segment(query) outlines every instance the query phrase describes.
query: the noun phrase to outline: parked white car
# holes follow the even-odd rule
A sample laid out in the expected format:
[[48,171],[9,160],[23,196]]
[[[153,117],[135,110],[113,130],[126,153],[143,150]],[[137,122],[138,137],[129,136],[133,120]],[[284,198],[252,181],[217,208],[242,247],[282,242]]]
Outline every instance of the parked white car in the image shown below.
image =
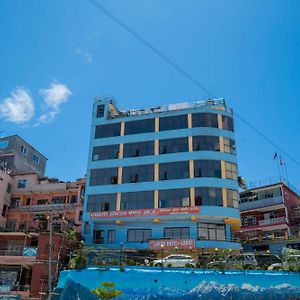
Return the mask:
[[290,255],[284,258],[282,263],[275,263],[269,266],[268,269],[269,270],[279,270],[290,271],[288,270],[298,267],[296,266],[300,267],[300,255],[296,255]]
[[179,254],[173,254],[175,255],[170,255],[162,259],[154,260],[153,262],[153,266],[174,267],[184,267],[188,264],[189,264],[193,267],[196,267],[196,262],[191,256]]

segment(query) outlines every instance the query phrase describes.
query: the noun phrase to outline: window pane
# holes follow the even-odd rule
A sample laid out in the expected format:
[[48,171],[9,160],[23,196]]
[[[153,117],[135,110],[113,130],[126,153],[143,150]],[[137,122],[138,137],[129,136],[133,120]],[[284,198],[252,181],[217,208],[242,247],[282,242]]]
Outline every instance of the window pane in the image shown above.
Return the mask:
[[162,117],[159,120],[159,131],[165,131],[170,130],[183,129],[188,127],[187,119],[187,115],[178,115],[180,116]]
[[208,151],[220,151],[219,138],[218,136],[193,136],[193,151],[205,150]]
[[151,132],[154,132],[155,126],[155,119],[144,119],[146,120],[142,120],[127,122],[125,124],[125,135],[135,134]]
[[117,194],[100,194],[96,195],[88,195],[87,211],[90,212],[107,211],[116,210],[116,206]]
[[221,178],[221,163],[220,161],[210,160],[195,160],[194,163],[194,177],[210,177]]
[[204,205],[211,206],[223,206],[223,202],[222,189],[220,188],[200,187],[202,188],[195,188],[195,205],[198,206],[206,206]]
[[116,124],[98,125],[96,126],[95,135],[95,139],[108,137],[119,136],[120,134],[120,128],[121,124],[119,123],[114,123]]
[[150,229],[128,229],[127,232],[127,241],[130,242],[147,242],[150,238],[151,240],[152,234],[152,230]]
[[188,138],[186,137],[184,138],[168,139],[160,140],[159,143],[159,154],[175,153],[180,152],[187,152],[188,150]]
[[198,223],[198,239],[203,240],[226,240],[225,227],[225,225],[223,224],[203,223]]
[[143,156],[154,155],[154,141],[150,141],[146,142],[130,143],[125,143],[124,146],[124,152],[123,156],[124,158],[129,157],[138,157]]
[[122,193],[121,196],[121,210],[138,209],[154,208],[154,192],[152,191],[144,191],[142,192],[136,192]]
[[235,141],[232,140],[227,138],[223,138],[224,142],[224,152],[232,154],[236,154],[236,152]]
[[182,239],[189,238],[190,236],[189,229],[190,231],[189,227],[172,227],[170,228],[164,228],[164,236],[165,238],[176,239]]
[[106,169],[95,169],[91,170],[90,183],[91,186],[100,185],[104,185],[117,184],[118,178],[118,169],[116,168],[108,168]]
[[235,131],[234,130],[233,118],[226,116],[222,115],[222,119],[223,129],[231,131]]
[[187,188],[185,189],[164,190],[159,191],[158,195],[159,197],[159,206],[160,208],[169,207],[178,207],[189,206],[190,204],[190,200],[189,189]]
[[218,125],[217,114],[207,113],[194,113],[196,114],[192,114],[192,127],[209,127],[218,128]]
[[159,167],[159,179],[162,180],[180,179],[183,178],[189,178],[189,162],[187,161],[181,161],[183,162],[164,163],[160,164]]
[[123,170],[122,183],[133,183],[142,182],[153,181],[154,179],[154,165],[141,165],[137,166],[123,167]]
[[93,154],[92,159],[93,161],[111,159],[117,159],[118,157],[119,150],[119,146],[117,143],[117,145],[99,146],[93,148]]

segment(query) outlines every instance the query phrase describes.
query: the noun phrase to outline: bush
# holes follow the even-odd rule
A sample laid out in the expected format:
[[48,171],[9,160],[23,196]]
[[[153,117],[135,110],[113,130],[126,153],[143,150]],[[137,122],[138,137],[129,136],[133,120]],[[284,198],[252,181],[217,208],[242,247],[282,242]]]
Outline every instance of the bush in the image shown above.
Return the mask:
[[95,294],[98,298],[100,300],[106,300],[115,298],[123,294],[123,291],[115,289],[115,283],[111,282],[104,282],[100,284],[103,286],[92,290],[91,289],[91,293]]
[[168,266],[166,267],[171,268],[172,266],[172,264],[170,263],[166,265]]

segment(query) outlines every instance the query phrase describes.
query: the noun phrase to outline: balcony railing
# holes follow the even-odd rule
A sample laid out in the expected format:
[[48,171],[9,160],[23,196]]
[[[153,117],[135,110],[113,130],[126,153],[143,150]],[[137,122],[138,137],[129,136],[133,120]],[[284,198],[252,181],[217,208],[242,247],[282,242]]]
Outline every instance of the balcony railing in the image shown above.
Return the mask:
[[68,209],[76,207],[74,206],[69,204],[65,204],[63,203],[61,204],[43,204],[27,206],[19,206],[20,210],[25,211],[31,211],[35,212],[42,211],[52,211]]
[[0,248],[0,256],[36,256],[37,252],[37,247],[33,247],[22,246],[18,247],[12,247]]
[[279,218],[274,218],[262,220],[258,221],[258,224],[261,225],[270,225],[278,223],[286,222],[286,220],[287,222],[286,217],[277,217]]

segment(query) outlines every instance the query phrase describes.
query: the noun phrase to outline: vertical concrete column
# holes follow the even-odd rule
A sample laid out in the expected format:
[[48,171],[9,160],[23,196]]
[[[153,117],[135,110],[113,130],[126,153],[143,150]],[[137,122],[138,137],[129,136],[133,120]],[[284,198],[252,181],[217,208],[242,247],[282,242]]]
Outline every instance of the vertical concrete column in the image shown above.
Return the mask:
[[222,179],[226,179],[226,166],[225,161],[221,160],[221,177]]
[[219,136],[219,142],[220,152],[225,152],[224,143],[224,137],[223,136]]
[[222,115],[220,114],[217,115],[218,123],[218,128],[221,129],[223,128],[222,121]]
[[[121,184],[122,182],[122,168],[120,165],[118,168],[118,184]],[[118,159],[123,158],[123,146],[124,146],[122,142],[119,146],[119,152]],[[121,122],[120,136],[124,136],[125,127],[125,123],[123,122]]]
[[226,188],[222,188],[222,192],[223,204],[224,207],[227,207],[227,189]]
[[[190,189],[190,206],[195,206],[195,189],[196,188],[192,187]],[[194,160],[189,160],[189,178],[194,178]],[[188,136],[188,148],[189,152],[192,152],[193,150],[193,138],[192,136]],[[192,128],[192,116],[189,112],[188,117],[188,128]]]
[[116,206],[116,210],[121,210],[121,194],[119,191],[117,194]]
[[196,188],[192,187],[190,189],[190,206],[195,206],[195,189]]
[[159,204],[158,197],[158,190],[154,190],[154,208],[158,208]]

